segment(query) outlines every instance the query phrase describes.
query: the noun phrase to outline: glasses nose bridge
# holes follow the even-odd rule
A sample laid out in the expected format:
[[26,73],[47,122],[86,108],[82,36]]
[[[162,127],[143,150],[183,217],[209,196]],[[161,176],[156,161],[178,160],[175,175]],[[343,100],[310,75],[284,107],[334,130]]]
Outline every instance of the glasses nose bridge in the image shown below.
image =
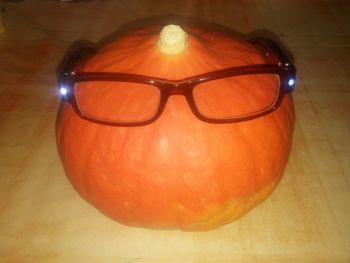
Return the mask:
[[182,95],[186,97],[191,87],[188,82],[180,82],[176,83],[163,83],[163,90],[168,98],[169,96],[173,95]]
[[188,104],[192,112],[195,114],[195,112],[193,109],[192,102],[193,100],[191,99],[192,95],[192,91],[194,84],[195,83],[187,82],[162,82],[164,83],[159,83],[158,88],[160,88],[161,92],[161,101],[159,107],[158,117],[161,115],[166,106],[168,102],[169,97],[173,95],[181,95],[184,97]]

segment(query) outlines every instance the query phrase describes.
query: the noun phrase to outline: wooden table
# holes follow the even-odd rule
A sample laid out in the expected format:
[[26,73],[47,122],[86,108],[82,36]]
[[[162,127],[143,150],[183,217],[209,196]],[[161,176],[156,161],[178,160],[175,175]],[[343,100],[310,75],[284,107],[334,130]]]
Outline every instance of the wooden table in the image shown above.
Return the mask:
[[[22,2],[5,2],[4,22],[6,31],[0,35],[0,262],[232,262],[350,262],[350,23],[350,3],[346,1],[276,1],[270,0],[228,1],[220,0],[174,1],[84,1],[76,3],[63,3],[52,0],[41,1],[27,0]],[[56,91],[56,67],[71,43],[79,39],[97,41],[113,32],[125,23],[148,16],[164,15],[169,13],[194,17],[228,26],[245,33],[263,29],[272,32],[278,36],[294,56],[298,72],[298,84],[294,94],[296,111],[296,123],[292,153],[283,179],[278,188],[267,201],[237,222],[208,232],[188,233],[177,231],[156,231],[123,226],[105,217],[79,197],[66,178],[56,152],[54,128],[58,102]]]

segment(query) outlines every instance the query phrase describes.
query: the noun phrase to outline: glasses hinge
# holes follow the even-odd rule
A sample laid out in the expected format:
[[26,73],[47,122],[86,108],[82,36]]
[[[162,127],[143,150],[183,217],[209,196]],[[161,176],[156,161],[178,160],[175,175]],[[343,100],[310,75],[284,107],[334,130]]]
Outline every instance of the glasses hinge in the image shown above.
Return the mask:
[[66,72],[65,71],[64,76],[74,76],[76,73],[74,70],[72,71]]

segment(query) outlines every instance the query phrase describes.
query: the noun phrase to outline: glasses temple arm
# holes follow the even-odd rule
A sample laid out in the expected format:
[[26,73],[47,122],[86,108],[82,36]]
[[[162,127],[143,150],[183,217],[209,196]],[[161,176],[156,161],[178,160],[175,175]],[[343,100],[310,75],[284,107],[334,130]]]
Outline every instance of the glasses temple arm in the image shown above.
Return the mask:
[[63,74],[66,76],[75,74],[75,71],[79,63],[81,63],[82,59],[89,55],[96,53],[97,49],[93,47],[83,47],[74,52],[68,60],[65,67],[63,71]]
[[290,59],[286,56],[282,49],[277,45],[277,43],[272,40],[266,38],[262,38],[260,37],[258,38],[254,38],[248,41],[252,44],[261,48],[266,56],[268,56],[272,54],[275,54],[279,60],[279,62],[285,66],[288,66],[292,64]]

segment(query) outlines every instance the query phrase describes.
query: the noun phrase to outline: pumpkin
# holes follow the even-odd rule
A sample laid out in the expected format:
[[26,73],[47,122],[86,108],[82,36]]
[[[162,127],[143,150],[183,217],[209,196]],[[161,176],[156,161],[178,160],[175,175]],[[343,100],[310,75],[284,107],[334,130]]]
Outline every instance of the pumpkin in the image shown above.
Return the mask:
[[[147,125],[131,127],[110,126],[94,123],[79,117],[70,104],[63,101],[58,114],[56,128],[57,148],[67,176],[73,186],[80,195],[104,214],[125,225],[158,229],[179,229],[187,231],[198,231],[212,229],[238,219],[267,198],[278,184],[284,172],[291,148],[294,123],[294,113],[292,97],[287,94],[278,108],[265,116],[250,120],[236,123],[218,124],[203,122],[195,117],[183,96],[171,95],[161,116],[154,122]],[[81,67],[80,71],[93,72],[123,72],[176,80],[228,67],[265,63],[261,54],[249,43],[234,39],[224,33],[193,26],[184,26],[186,34],[181,35],[179,40],[169,40],[170,49],[163,42],[167,40],[160,36],[161,26],[148,26],[127,33],[102,48]],[[91,100],[93,107],[113,107]],[[142,113],[143,108],[139,105],[130,105]]]

